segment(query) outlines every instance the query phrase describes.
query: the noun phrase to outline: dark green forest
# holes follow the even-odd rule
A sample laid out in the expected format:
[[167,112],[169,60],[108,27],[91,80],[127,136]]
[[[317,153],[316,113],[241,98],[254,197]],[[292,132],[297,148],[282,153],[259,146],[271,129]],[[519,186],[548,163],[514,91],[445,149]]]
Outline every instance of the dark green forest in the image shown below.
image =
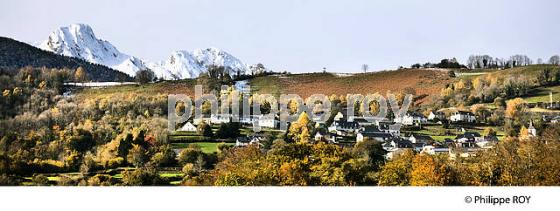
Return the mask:
[[61,69],[70,69],[74,70],[82,66],[87,72],[88,78],[92,81],[97,81],[101,82],[110,81],[132,81],[132,78],[125,74],[102,65],[91,63],[81,59],[58,55],[54,53],[46,51],[40,49],[25,43],[8,38],[0,37],[0,70],[5,71],[10,71],[17,70],[24,67],[34,67],[38,68],[43,67]]

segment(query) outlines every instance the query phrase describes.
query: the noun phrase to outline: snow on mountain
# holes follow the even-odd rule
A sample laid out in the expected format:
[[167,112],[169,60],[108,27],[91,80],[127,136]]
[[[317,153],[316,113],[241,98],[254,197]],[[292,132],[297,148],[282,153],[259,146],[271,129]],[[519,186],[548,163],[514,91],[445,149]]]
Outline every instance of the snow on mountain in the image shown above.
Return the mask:
[[202,73],[206,72],[208,67],[212,65],[225,67],[230,75],[244,74],[249,72],[247,66],[230,54],[217,48],[197,49],[193,51],[176,51],[172,53],[168,60],[159,62],[147,62],[135,57],[120,52],[117,48],[107,41],[98,39],[90,26],[83,24],[72,24],[72,25],[60,28],[52,32],[47,40],[38,45],[39,48],[59,54],[67,56],[81,58],[90,62],[104,65],[127,74],[134,77],[137,71],[148,68],[153,70],[157,77],[162,77],[166,79],[176,79],[195,78]]
[[147,66],[154,71],[158,77],[162,77],[166,79],[174,79],[195,78],[202,73],[206,72],[208,67],[212,65],[225,67],[226,71],[231,75],[244,74],[248,73],[248,67],[238,59],[226,52],[216,48],[208,48],[206,49],[197,49],[193,51],[177,51],[173,52],[168,60],[154,64],[150,64]]
[[74,24],[65,27],[61,27],[51,33],[47,40],[43,41],[38,47],[42,49],[66,56],[81,58],[87,61],[94,63],[101,64],[120,71],[132,76],[134,76],[137,71],[146,68],[146,67],[143,61],[135,57],[122,53],[118,50],[112,44],[107,41],[99,39],[96,37],[91,27],[84,24]]
[[192,52],[193,56],[204,66],[207,67],[211,65],[218,66],[222,66],[226,68],[230,73],[232,75],[238,73],[243,74],[247,72],[247,66],[239,60],[230,54],[224,51],[220,50],[216,48],[208,48],[206,49],[197,49]]

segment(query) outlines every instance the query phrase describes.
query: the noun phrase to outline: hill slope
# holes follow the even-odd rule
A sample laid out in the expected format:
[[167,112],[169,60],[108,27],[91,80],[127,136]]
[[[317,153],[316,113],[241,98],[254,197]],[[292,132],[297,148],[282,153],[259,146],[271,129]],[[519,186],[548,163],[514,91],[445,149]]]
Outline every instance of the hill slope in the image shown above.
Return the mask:
[[42,67],[63,69],[64,68],[75,69],[81,66],[85,69],[88,74],[88,77],[93,81],[128,81],[133,80],[125,74],[101,65],[90,63],[80,59],[58,55],[54,53],[42,50],[31,45],[8,38],[0,37],[0,68],[8,70],[13,70],[28,66],[37,67]]
[[255,78],[250,82],[252,90],[257,93],[282,94],[297,94],[305,98],[313,94],[324,94],[328,95],[335,94],[339,95],[354,94],[372,94],[376,92],[385,95],[387,91],[398,92],[403,90],[408,87],[412,87],[417,91],[417,96],[439,94],[442,87],[446,84],[451,81],[446,71],[421,69],[407,69],[403,70],[387,71],[368,73],[362,73],[346,75],[340,75],[329,73],[320,73],[300,74],[284,76],[268,76]]
[[[439,95],[442,87],[453,80],[449,77],[446,71],[418,69],[412,69],[410,70],[401,70],[367,73],[353,74],[345,76],[328,73],[318,73],[298,74],[283,76],[274,75],[258,77],[254,78],[249,81],[253,93],[270,94],[277,96],[281,94],[299,94],[301,97],[306,98],[313,94],[323,94],[328,95],[335,94],[340,95],[351,94],[371,94],[378,92],[385,96],[386,92],[390,91],[394,93],[402,91],[408,87],[414,88],[417,92],[416,96],[427,96],[420,100],[419,103],[429,101],[431,95]],[[176,81],[167,81],[153,84],[121,86],[117,87],[110,87],[98,89],[88,89],[81,92],[87,96],[98,95],[115,95],[121,93],[179,94],[185,94],[193,97],[196,80],[191,79]]]

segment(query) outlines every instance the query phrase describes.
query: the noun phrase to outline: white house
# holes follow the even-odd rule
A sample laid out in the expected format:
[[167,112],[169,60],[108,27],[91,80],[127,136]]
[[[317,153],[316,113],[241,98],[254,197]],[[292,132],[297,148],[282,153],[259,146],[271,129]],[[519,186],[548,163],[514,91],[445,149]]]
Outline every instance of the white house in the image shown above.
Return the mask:
[[354,116],[350,116],[352,117],[348,117],[348,121],[351,122],[355,122],[359,124],[359,125],[364,127],[366,126],[377,125],[379,121],[376,117],[368,117],[364,116],[360,117]]
[[271,128],[277,128],[279,124],[279,120],[274,117],[262,115],[246,115],[240,117],[239,120],[240,123],[246,125],[250,125],[257,124],[257,122],[260,127]]
[[495,136],[486,136],[481,140],[477,141],[476,144],[479,148],[486,149],[493,148],[498,142],[498,138]]
[[380,142],[384,142],[389,140],[393,138],[394,137],[391,133],[386,133],[373,126],[368,126],[370,127],[365,127],[364,129],[359,131],[356,136],[356,140],[357,142],[361,142],[366,138]]
[[210,123],[214,124],[218,124],[227,123],[231,122],[231,115],[229,114],[212,114],[210,117]]
[[449,153],[450,151],[450,149],[446,147],[436,147],[432,145],[427,145],[425,146],[424,146],[421,152],[422,153],[430,154],[431,155],[440,154]]
[[193,124],[196,125],[200,124],[202,122],[210,123],[211,121],[211,119],[209,115],[202,115],[198,117],[193,119]]
[[430,114],[429,114],[427,119],[431,121],[438,120],[443,120],[447,117],[445,117],[445,113],[440,111],[432,112],[434,111],[430,112]]
[[330,114],[328,114],[322,111],[322,112],[315,113],[312,115],[310,115],[311,120],[316,123],[325,123],[328,118]]
[[484,149],[476,147],[469,147],[465,148],[459,147],[455,147],[457,148],[451,148],[450,151],[450,158],[453,159],[457,158],[458,157],[463,157],[463,158],[476,156],[476,155],[480,150],[484,150]]
[[409,141],[408,140],[397,137],[392,139],[390,140],[392,141],[388,141],[383,144],[383,149],[387,151],[387,154],[385,155],[387,159],[392,159],[395,155],[399,154],[405,150],[406,149],[411,149],[413,148],[413,144]]
[[485,140],[485,138],[481,136],[478,132],[465,132],[465,133],[458,135],[455,139],[455,140],[457,147],[466,148],[474,148],[478,146],[477,143],[481,143],[482,144]]
[[273,128],[277,128],[277,127],[279,124],[279,122],[275,117],[271,116],[266,116],[262,115],[257,117],[259,119],[257,120],[260,127]]
[[396,117],[394,121],[401,124],[410,126],[414,125],[418,125],[427,123],[427,118],[423,115],[419,113],[415,112],[408,112],[402,117]]
[[364,139],[374,140],[379,142],[383,142],[388,140],[392,138],[393,136],[389,134],[381,132],[379,133],[367,133],[359,132],[356,136],[356,140],[358,143],[364,141]]
[[196,126],[192,123],[191,122],[187,122],[186,124],[181,127],[178,131],[185,131],[192,132],[196,132],[197,130]]
[[242,124],[248,125],[253,124],[254,119],[254,115],[244,115],[246,116],[242,116],[239,118],[239,122]]
[[327,138],[323,133],[319,132],[317,132],[314,137],[314,139],[316,142],[323,141],[327,140]]
[[556,117],[552,117],[550,120],[551,123],[560,123],[560,116],[554,116]]
[[454,113],[451,115],[449,120],[452,122],[461,122],[472,123],[476,122],[476,117],[472,112],[464,111],[458,111]]
[[401,124],[397,123],[389,122],[379,122],[378,125],[378,129],[383,132],[388,133],[396,137],[400,136],[400,132]]
[[334,117],[334,121],[339,121],[343,119],[344,118],[344,114],[342,112],[338,112]]
[[409,138],[408,140],[412,143],[414,144],[419,143],[424,143],[433,142],[434,140],[431,136],[419,134],[412,134]]
[[360,127],[358,123],[356,122],[350,122],[342,120],[340,121],[335,121],[328,127],[328,131],[331,132],[335,133],[339,135],[346,135],[348,134],[357,132]]
[[258,136],[249,136],[247,137],[239,137],[236,139],[236,143],[235,146],[238,147],[242,147],[254,144],[256,144],[259,146],[262,144],[260,143],[263,139],[262,137]]

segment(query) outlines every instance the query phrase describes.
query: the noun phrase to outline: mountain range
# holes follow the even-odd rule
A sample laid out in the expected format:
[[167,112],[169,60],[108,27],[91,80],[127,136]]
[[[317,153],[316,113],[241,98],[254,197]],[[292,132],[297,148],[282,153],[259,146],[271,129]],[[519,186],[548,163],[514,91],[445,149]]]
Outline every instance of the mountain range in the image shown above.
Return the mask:
[[235,57],[224,51],[216,48],[198,49],[191,51],[181,50],[172,52],[170,57],[164,61],[152,62],[129,55],[120,51],[108,41],[100,39],[95,35],[92,28],[85,24],[71,24],[73,25],[61,27],[52,32],[46,40],[40,43],[37,47],[61,55],[78,58],[97,64],[101,64],[124,73],[134,78],[137,71],[149,68],[153,71],[157,77],[168,79],[177,79],[194,78],[202,73],[206,72],[208,67],[212,65],[224,67],[230,75],[243,74],[248,73],[249,69],[245,64]]

